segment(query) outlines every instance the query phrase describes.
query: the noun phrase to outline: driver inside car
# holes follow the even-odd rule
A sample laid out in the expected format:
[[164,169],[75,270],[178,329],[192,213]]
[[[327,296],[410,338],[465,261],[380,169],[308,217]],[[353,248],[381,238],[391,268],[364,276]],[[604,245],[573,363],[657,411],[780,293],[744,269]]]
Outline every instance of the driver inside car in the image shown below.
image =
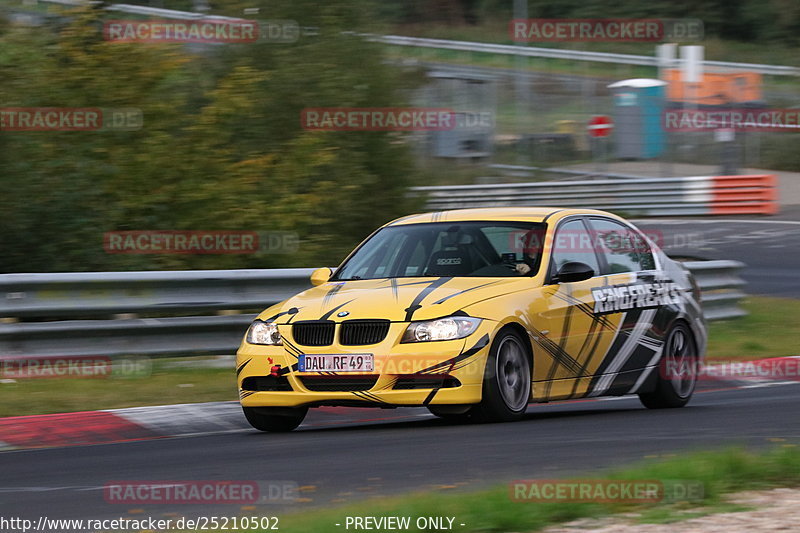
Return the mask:
[[516,272],[523,276],[528,275],[533,271],[537,263],[539,254],[542,248],[542,237],[544,236],[542,230],[532,229],[525,233],[522,239],[522,261],[515,264],[514,268]]

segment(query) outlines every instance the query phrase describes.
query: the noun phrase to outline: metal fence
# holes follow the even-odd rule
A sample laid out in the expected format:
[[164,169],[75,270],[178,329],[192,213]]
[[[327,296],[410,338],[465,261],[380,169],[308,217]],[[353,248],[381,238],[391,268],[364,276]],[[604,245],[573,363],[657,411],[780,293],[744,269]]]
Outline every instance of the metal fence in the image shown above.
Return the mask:
[[[606,161],[622,138],[621,128],[611,139],[599,141],[587,138],[585,125],[592,115],[613,113],[614,103],[608,84],[629,78],[656,77],[659,69],[678,68],[681,62],[652,55],[635,55],[581,50],[434,39],[393,35],[361,34],[364,38],[384,44],[391,59],[401,64],[417,64],[433,71],[448,71],[464,78],[491,78],[494,120],[490,137],[481,143],[470,137],[462,138],[458,132],[437,132],[459,148],[425,146],[419,149],[421,161],[435,165],[440,157],[454,157],[447,152],[459,151],[461,158],[518,164],[553,165],[580,160]],[[723,141],[710,132],[666,132],[663,150],[653,163],[719,164],[728,174],[739,168],[775,168],[775,164],[782,164],[795,153],[792,139],[779,132],[738,132],[733,141]],[[800,105],[799,85],[786,82],[786,76],[800,76],[800,68],[794,66],[714,61],[703,61],[703,71],[758,73],[764,77],[762,95],[758,100],[771,108],[793,108]],[[113,12],[180,20],[205,20],[222,22],[231,18],[200,13],[126,4],[105,4],[103,8]],[[51,3],[72,6],[100,4],[84,0],[42,0]],[[301,39],[318,33],[317,28],[299,28]],[[460,100],[467,90],[454,90],[447,100]],[[424,104],[433,107],[448,107],[435,100]]]
[[[163,356],[217,355],[234,353],[254,315],[253,309],[261,310],[310,286],[308,278],[313,269],[275,269],[271,270],[228,270],[153,272],[126,272],[38,274],[0,274],[0,291],[6,295],[0,301],[0,360],[57,356],[117,356],[140,355]],[[745,313],[737,308],[743,282],[736,273],[744,265],[733,260],[684,263],[696,274],[701,288],[709,319],[715,320],[740,316]],[[224,313],[210,316],[173,316],[201,311]],[[161,318],[134,318],[123,314],[174,315]],[[231,314],[231,310],[244,310],[243,314]],[[106,318],[114,313],[117,319]]]

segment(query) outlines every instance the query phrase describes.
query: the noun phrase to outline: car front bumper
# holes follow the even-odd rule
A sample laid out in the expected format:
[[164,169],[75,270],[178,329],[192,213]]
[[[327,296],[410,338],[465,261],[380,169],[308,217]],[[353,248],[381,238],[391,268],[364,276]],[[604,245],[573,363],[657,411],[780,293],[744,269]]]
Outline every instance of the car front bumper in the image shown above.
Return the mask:
[[[331,405],[346,405],[379,407],[470,404],[480,402],[484,373],[492,334],[497,324],[485,319],[474,333],[463,339],[448,341],[405,343],[398,342],[408,323],[393,323],[383,342],[369,346],[344,346],[336,344],[322,347],[299,346],[288,338],[284,346],[253,345],[243,342],[237,354],[237,380],[241,404],[246,407],[289,407]],[[374,355],[374,372],[342,372],[338,373],[302,372],[298,370],[298,350],[305,354],[327,354],[370,353]],[[263,390],[266,382],[271,389],[278,388],[285,390]]]

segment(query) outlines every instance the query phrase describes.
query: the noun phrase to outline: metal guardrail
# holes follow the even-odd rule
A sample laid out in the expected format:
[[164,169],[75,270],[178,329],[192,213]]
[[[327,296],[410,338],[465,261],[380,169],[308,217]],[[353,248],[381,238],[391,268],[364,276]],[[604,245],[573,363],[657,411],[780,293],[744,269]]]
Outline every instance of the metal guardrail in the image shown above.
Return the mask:
[[581,170],[556,167],[540,167],[524,165],[500,164],[489,164],[487,167],[498,170],[508,175],[520,177],[532,177],[536,171],[540,173],[562,175],[573,177],[593,178],[596,177],[634,179],[641,179],[646,176],[621,173],[615,173],[585,169]]
[[0,324],[0,360],[62,356],[127,356],[136,355],[169,356],[223,355],[235,353],[248,326],[255,316],[254,314],[241,315],[129,319],[115,320],[69,320],[53,322],[32,322]]
[[[362,34],[369,39],[389,45],[499,54],[516,56],[545,58],[658,67],[659,66],[676,66],[677,62],[672,65],[661,65],[657,57],[626,54],[522,46],[422,38],[391,35],[380,35]],[[198,19],[223,21],[228,20],[242,20],[220,16],[211,16],[205,14],[126,4],[111,4],[104,6],[107,10],[140,15],[183,20],[194,20]],[[703,61],[705,69],[742,70],[771,75],[786,75],[795,76],[800,75],[800,68],[789,66],[713,61]],[[74,0],[41,0],[46,2],[70,6],[97,5],[100,1]]]
[[[0,282],[0,360],[60,356],[118,356],[141,355],[162,356],[217,355],[234,353],[255,314],[251,313],[216,316],[176,316],[160,318],[97,319],[103,316],[122,313],[177,314],[183,312],[263,309],[310,286],[308,278],[313,269],[274,269],[270,270],[228,270],[153,272],[118,272],[39,274],[1,274]],[[710,321],[744,315],[735,304],[744,295],[739,291],[744,282],[735,274],[744,264],[733,261],[684,262],[697,277]],[[19,318],[40,320],[20,322]]]
[[154,315],[195,313],[214,311],[261,310],[309,287],[309,277],[313,269],[277,269],[273,270],[230,270],[24,274],[0,274],[0,294],[6,294],[0,301],[0,317],[15,319],[68,319],[51,322],[34,322],[0,323],[0,358],[87,355],[196,355],[230,353],[234,351],[255,313],[220,316],[176,316],[164,318],[138,318],[73,320],[79,318],[144,313]]
[[68,273],[16,274],[1,274],[0,279],[0,317],[30,318],[35,317],[75,318],[126,313],[181,314],[210,311],[260,309],[307,288],[312,269],[163,271]]
[[[138,15],[179,20],[202,20],[212,22],[232,22],[241,21],[241,18],[213,15],[209,15],[202,13],[181,11],[147,6],[128,4],[110,4],[103,6],[106,10]],[[43,2],[72,7],[94,6],[103,3],[97,0],[39,0]]]
[[746,266],[743,262],[728,260],[718,260],[716,261],[692,261],[683,263],[693,274],[701,291],[702,303],[706,319],[710,321],[735,318],[745,316],[746,312],[738,307],[738,303],[745,295],[741,289],[747,283],[738,276],[738,271]]
[[[485,43],[387,35],[371,37],[375,41],[391,45],[474,52],[479,52],[514,56],[548,58],[557,59],[657,67],[662,66],[675,66],[677,62],[672,65],[661,65],[657,57],[625,54],[571,50]],[[795,76],[800,75],[800,68],[789,66],[713,61],[704,61],[703,65],[708,69],[732,70],[742,70],[771,75],[786,75]]]
[[547,205],[578,208],[590,208],[620,212],[630,215],[667,216],[754,214],[773,214],[778,211],[776,181],[773,175],[752,176],[711,176],[660,178],[614,178],[570,181],[519,183],[498,183],[466,185],[412,187],[411,194],[427,196],[427,209],[442,210],[484,207]]
[[[218,316],[176,316],[204,312],[228,312],[261,310],[309,287],[309,277],[313,269],[274,269],[270,270],[228,270],[27,274],[0,274],[0,313],[0,358],[87,355],[198,355],[233,353],[255,313]],[[98,318],[137,313],[155,315],[174,315],[164,318],[122,318],[111,320]],[[39,321],[18,322],[17,319],[34,319]]]

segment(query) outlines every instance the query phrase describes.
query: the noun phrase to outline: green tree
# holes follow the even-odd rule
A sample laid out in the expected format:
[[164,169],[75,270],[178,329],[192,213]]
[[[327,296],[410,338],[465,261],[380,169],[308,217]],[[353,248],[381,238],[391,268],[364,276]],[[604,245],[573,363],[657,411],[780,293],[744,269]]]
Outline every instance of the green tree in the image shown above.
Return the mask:
[[[404,106],[413,78],[382,62],[381,48],[351,33],[370,29],[368,11],[361,1],[338,0],[319,7],[312,1],[270,3],[270,19],[296,19],[301,25],[321,28],[318,34],[287,44],[268,43],[194,47],[103,41],[101,28],[106,13],[96,9],[73,14],[65,27],[13,28],[0,37],[0,97],[6,107],[70,107],[139,108],[145,123],[140,131],[66,132],[0,132],[0,161],[3,165],[0,246],[0,272],[39,271],[263,267],[335,265],[351,247],[379,224],[414,209],[404,193],[412,182],[413,168],[406,138],[400,134],[313,132],[300,128],[302,108],[332,106]],[[101,246],[104,231],[164,229],[206,230],[297,231],[302,243],[295,255],[234,256],[106,254]]]

